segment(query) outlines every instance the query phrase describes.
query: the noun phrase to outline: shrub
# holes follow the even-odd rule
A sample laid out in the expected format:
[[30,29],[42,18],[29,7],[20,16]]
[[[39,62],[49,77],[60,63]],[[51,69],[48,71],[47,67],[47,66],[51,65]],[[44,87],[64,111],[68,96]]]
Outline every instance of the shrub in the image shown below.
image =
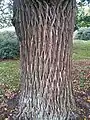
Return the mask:
[[15,33],[16,32],[6,32],[8,31],[0,33],[0,58],[3,59],[14,59],[18,57],[19,57],[19,41],[18,43],[17,37]]
[[90,27],[87,28],[85,27],[81,28],[74,34],[74,39],[85,40],[90,40]]

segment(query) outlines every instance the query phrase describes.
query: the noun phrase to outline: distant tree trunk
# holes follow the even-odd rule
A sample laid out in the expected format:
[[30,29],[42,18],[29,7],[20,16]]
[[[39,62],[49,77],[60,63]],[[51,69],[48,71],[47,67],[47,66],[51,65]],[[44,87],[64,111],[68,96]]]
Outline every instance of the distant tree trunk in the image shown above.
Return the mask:
[[72,38],[74,26],[75,6],[75,0],[57,0],[59,1],[53,0],[14,0],[14,12],[13,23],[15,26],[16,32],[20,42],[20,46],[21,66],[21,91],[19,103],[19,113],[17,117],[17,120],[77,120],[76,116],[74,113],[76,109],[74,100],[73,96],[71,80],[71,60]]

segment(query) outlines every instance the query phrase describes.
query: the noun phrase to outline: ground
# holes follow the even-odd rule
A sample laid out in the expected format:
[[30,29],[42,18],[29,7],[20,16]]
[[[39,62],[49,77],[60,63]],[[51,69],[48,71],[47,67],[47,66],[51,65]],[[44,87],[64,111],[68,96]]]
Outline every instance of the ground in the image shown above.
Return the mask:
[[[81,120],[90,120],[90,42],[84,42],[78,41],[74,43],[73,50],[72,75],[73,89],[76,102],[79,113],[80,114],[82,118]],[[0,64],[0,120],[11,120],[9,119],[15,109],[17,109],[18,102],[19,84],[19,60],[6,60],[2,61],[1,59]]]
[[[72,76],[73,80],[73,86],[74,94],[76,101],[80,114],[83,118],[81,119],[83,120],[84,117],[84,120],[89,120],[90,118],[90,60],[76,60],[74,61],[73,62]],[[8,86],[5,82],[4,84],[0,84],[0,88],[3,90],[4,90],[1,95],[0,104],[0,120],[5,120],[5,118],[9,117],[7,116],[12,116],[12,113],[13,111],[16,107],[18,103],[17,104],[18,97],[18,93],[17,89],[15,90],[13,90],[13,86],[11,90],[9,86],[9,84]],[[15,60],[14,62],[10,61],[12,62],[8,61],[11,63],[15,64]],[[17,64],[17,61],[16,62]]]
[[77,61],[73,61],[72,77],[73,81],[73,87],[75,99],[76,100],[77,106],[79,109],[80,115],[82,116],[82,120],[84,119],[85,120],[90,120],[90,60],[81,60]]

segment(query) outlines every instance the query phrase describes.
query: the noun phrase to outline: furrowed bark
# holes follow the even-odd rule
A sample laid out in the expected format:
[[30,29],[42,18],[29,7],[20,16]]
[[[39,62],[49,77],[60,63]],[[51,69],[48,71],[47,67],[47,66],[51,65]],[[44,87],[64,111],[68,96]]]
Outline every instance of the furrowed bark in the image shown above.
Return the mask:
[[19,104],[19,113],[16,118],[18,120],[78,120],[76,115],[75,114],[76,109],[75,102],[73,96],[71,80],[71,62],[72,38],[74,25],[75,5],[75,0],[44,1],[36,0],[14,0],[14,19],[16,32],[18,37],[20,41],[20,45],[21,67],[21,92]]

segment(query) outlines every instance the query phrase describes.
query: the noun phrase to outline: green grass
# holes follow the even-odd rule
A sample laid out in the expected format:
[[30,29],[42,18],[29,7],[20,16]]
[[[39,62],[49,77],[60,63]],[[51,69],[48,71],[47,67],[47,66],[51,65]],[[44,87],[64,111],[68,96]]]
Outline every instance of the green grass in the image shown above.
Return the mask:
[[88,41],[76,40],[75,42],[74,40],[73,49],[73,54],[72,58],[75,60],[88,59],[90,59],[90,41]]
[[19,61],[17,60],[14,61],[13,59],[12,61],[10,60],[8,61],[4,61],[0,62],[0,84],[4,84],[8,86],[9,88],[9,89],[13,90],[18,89],[19,85]]
[[[0,84],[3,84],[8,85],[9,89],[12,90],[18,89],[19,85],[19,74],[20,76],[19,71],[19,60],[11,60],[7,61],[4,61],[0,62]],[[78,40],[79,41],[74,41],[73,48],[73,59],[75,60],[86,59],[90,59],[90,41],[85,42]]]

